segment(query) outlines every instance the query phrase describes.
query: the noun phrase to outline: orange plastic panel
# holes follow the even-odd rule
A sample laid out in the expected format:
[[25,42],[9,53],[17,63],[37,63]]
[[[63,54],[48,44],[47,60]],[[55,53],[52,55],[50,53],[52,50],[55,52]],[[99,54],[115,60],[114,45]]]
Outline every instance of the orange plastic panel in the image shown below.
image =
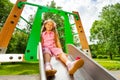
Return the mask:
[[16,25],[22,12],[23,8],[21,9],[20,10],[17,6],[17,3],[20,1],[27,1],[25,0],[17,0],[16,4],[14,5],[5,23],[2,29],[1,28],[0,37],[0,47],[5,47],[3,48],[7,47],[10,40],[15,27],[16,27]]
[[82,45],[82,49],[89,49],[88,43],[86,38],[84,30],[82,24],[80,17],[78,13],[79,12],[72,12],[78,15],[78,20],[74,17],[75,22],[76,26],[79,36],[81,45]]
[[73,13],[78,15],[76,19],[75,15],[74,18],[76,26],[78,32],[81,45],[83,50],[91,57],[90,49],[86,38],[84,30],[82,24],[80,17],[78,13],[78,12],[73,11]]

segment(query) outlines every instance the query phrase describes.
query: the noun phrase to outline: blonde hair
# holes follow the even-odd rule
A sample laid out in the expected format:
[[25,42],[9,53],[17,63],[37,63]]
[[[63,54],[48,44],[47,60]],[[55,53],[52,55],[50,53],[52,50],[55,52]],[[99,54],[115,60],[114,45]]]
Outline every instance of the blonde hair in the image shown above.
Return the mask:
[[[43,23],[43,25],[41,31],[42,32],[46,31],[45,24],[46,26],[47,22],[52,22],[53,24],[53,29],[52,30],[55,34],[55,40],[56,44],[58,39],[59,40],[59,36],[56,28],[56,24],[53,20],[49,19],[47,21],[46,19]],[[57,46],[57,47],[61,48],[61,45],[60,40],[59,43]]]
[[53,20],[49,19],[47,21],[46,19],[43,23],[43,25],[41,31],[42,32],[44,32],[46,30],[45,26],[48,22],[52,22],[53,23],[53,27],[52,32],[53,30],[56,34],[56,24]]

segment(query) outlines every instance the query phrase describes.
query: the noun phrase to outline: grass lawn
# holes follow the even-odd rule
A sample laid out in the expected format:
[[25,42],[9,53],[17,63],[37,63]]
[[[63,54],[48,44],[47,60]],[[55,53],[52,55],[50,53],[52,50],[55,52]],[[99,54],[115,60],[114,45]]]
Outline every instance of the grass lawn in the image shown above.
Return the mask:
[[[0,66],[0,75],[23,75],[28,74],[26,75],[31,74],[39,74],[39,63],[37,62],[18,62],[20,63],[16,62],[18,63],[2,63]],[[120,58],[112,60],[108,59],[94,59],[94,60],[104,67],[109,70],[120,70],[120,59],[119,61]]]
[[116,59],[112,59],[114,60],[106,59],[94,59],[94,60],[104,67],[109,70],[120,70],[120,59],[119,61],[120,58]]
[[38,74],[39,72],[39,63],[37,62],[32,63],[34,62],[30,63],[32,62],[21,62],[23,63],[19,62],[21,63],[2,63],[0,66],[0,75],[17,75],[30,74]]

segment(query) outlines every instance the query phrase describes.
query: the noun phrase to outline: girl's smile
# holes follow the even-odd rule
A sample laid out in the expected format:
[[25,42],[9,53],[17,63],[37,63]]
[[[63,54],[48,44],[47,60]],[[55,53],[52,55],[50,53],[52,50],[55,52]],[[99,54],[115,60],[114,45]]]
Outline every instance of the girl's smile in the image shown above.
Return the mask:
[[51,22],[47,22],[45,25],[46,31],[51,31],[53,28],[54,24]]

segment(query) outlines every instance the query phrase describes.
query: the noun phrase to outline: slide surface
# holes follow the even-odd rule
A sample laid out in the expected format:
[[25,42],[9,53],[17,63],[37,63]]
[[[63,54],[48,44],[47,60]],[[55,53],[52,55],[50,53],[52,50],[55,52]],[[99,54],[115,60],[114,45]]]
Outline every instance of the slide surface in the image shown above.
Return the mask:
[[[113,76],[104,68],[90,58],[86,55],[85,54],[84,52],[78,49],[73,45],[68,45],[68,49],[69,55],[72,59],[74,59],[78,56],[79,56],[84,60],[85,64],[84,65],[79,71],[80,74],[78,75],[82,75],[80,76],[84,78],[82,79],[78,79],[81,80],[117,80],[117,79],[113,77],[115,76]],[[85,79],[86,76],[88,76],[92,79]]]
[[[57,70],[57,72],[54,77],[50,77],[42,79],[40,80],[118,80],[116,79],[105,69],[94,61],[87,56],[86,56],[84,52],[79,50],[73,45],[69,44],[71,45],[68,45],[68,47],[69,59],[73,60],[77,57],[79,56],[80,57],[84,60],[84,66],[78,70],[77,70],[73,76],[69,75],[69,72],[68,74],[66,66],[54,57],[52,58],[51,62],[53,66],[53,68]],[[40,57],[40,70],[43,70],[39,72],[41,73],[40,74],[41,78],[43,77],[47,77],[45,76],[44,67],[43,60],[41,60],[41,58],[42,54]]]

